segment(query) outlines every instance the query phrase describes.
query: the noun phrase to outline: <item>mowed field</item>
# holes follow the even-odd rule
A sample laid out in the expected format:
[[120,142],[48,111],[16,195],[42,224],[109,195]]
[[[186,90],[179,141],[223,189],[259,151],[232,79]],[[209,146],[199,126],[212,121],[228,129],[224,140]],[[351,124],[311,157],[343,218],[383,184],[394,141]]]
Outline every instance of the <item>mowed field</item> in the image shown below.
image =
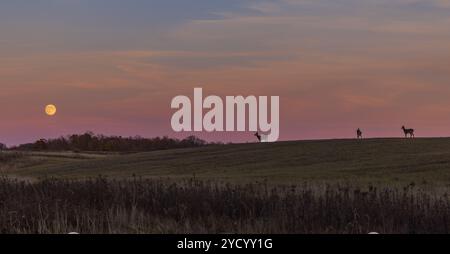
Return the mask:
[[6,152],[2,153],[1,174],[26,179],[40,179],[48,177],[79,179],[95,177],[100,175],[112,178],[127,178],[136,176],[146,178],[192,178],[240,183],[262,181],[291,184],[309,182],[342,182],[354,184],[366,184],[397,185],[412,184],[417,186],[450,187],[450,138],[418,138],[416,139],[384,139],[297,141],[288,142],[235,144],[129,154],[116,154],[33,152],[17,154]]

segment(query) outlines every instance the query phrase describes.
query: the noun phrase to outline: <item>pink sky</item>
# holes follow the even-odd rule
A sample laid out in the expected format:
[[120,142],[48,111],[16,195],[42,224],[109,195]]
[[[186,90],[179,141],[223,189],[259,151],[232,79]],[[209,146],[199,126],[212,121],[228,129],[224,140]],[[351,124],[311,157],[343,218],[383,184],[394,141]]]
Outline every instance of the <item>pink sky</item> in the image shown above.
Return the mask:
[[[402,135],[400,126],[415,127],[418,136],[450,136],[450,36],[450,6],[443,1],[420,1],[409,0],[348,2],[345,7],[322,0],[316,2],[279,0],[281,1],[250,1],[230,9],[220,6],[176,21],[149,21],[137,19],[114,20],[113,13],[99,13],[100,20],[89,20],[91,14],[83,12],[83,1],[79,1],[73,19],[59,22],[60,16],[28,16],[16,22],[0,22],[0,63],[0,113],[3,119],[0,123],[0,142],[10,145],[90,130],[101,134],[184,137],[193,133],[176,134],[171,131],[170,119],[173,112],[170,108],[170,100],[177,95],[192,96],[194,87],[202,87],[205,95],[279,95],[281,109],[280,140],[353,137],[356,128],[361,128],[368,137],[396,137]],[[195,133],[209,140],[229,142],[255,141],[251,133]],[[58,105],[58,115],[48,118],[44,113],[44,106],[50,103]],[[67,6],[53,6],[55,12],[70,11]],[[145,15],[130,7],[127,14]]]

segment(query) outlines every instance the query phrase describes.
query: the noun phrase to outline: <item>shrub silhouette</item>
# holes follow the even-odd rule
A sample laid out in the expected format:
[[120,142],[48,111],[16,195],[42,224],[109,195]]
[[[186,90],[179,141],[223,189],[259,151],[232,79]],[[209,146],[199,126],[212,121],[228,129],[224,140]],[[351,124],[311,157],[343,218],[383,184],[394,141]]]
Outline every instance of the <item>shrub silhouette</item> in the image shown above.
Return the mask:
[[206,145],[209,143],[194,136],[190,136],[182,140],[174,139],[166,137],[147,138],[143,138],[139,136],[132,137],[112,136],[96,135],[91,132],[87,132],[81,135],[76,134],[49,140],[41,139],[33,143],[19,145],[18,147],[13,147],[12,150],[35,151],[44,151],[48,150],[53,151],[76,151],[74,152],[89,151],[118,152],[131,152],[148,151],[170,149],[177,148],[196,147]]

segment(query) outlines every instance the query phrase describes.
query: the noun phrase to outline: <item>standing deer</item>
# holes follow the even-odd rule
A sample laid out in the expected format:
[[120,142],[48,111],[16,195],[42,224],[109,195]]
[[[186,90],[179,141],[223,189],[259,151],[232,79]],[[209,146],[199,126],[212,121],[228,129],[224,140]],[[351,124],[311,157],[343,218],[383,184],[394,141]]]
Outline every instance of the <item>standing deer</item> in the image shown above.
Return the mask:
[[362,131],[358,128],[356,132],[357,134],[357,139],[362,139],[363,138],[362,133]]
[[259,142],[261,142],[261,135],[257,132],[253,135],[256,136]]
[[408,136],[408,135],[412,138],[416,137],[415,136],[414,133],[414,129],[406,129],[405,126],[402,126],[402,129],[404,133],[406,139]]

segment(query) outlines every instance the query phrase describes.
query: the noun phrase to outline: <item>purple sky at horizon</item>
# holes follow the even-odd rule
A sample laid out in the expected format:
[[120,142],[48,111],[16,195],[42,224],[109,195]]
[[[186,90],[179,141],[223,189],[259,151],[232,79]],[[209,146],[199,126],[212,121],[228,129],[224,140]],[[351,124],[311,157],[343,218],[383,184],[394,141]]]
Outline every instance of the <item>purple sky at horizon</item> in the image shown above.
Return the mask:
[[[354,137],[356,128],[361,128],[367,137],[402,137],[401,125],[415,128],[418,136],[450,136],[450,45],[450,1],[445,0],[167,0],[5,0],[0,3],[0,142],[11,145],[87,131],[109,135],[154,137],[166,135],[181,138],[193,134],[212,141],[235,142],[254,142],[253,133],[174,133],[169,123],[173,112],[170,108],[171,99],[178,95],[193,96],[193,87],[202,87],[205,95],[255,95],[280,96],[280,140],[343,138]],[[45,116],[44,106],[51,103],[58,105],[58,114],[54,117]]]

